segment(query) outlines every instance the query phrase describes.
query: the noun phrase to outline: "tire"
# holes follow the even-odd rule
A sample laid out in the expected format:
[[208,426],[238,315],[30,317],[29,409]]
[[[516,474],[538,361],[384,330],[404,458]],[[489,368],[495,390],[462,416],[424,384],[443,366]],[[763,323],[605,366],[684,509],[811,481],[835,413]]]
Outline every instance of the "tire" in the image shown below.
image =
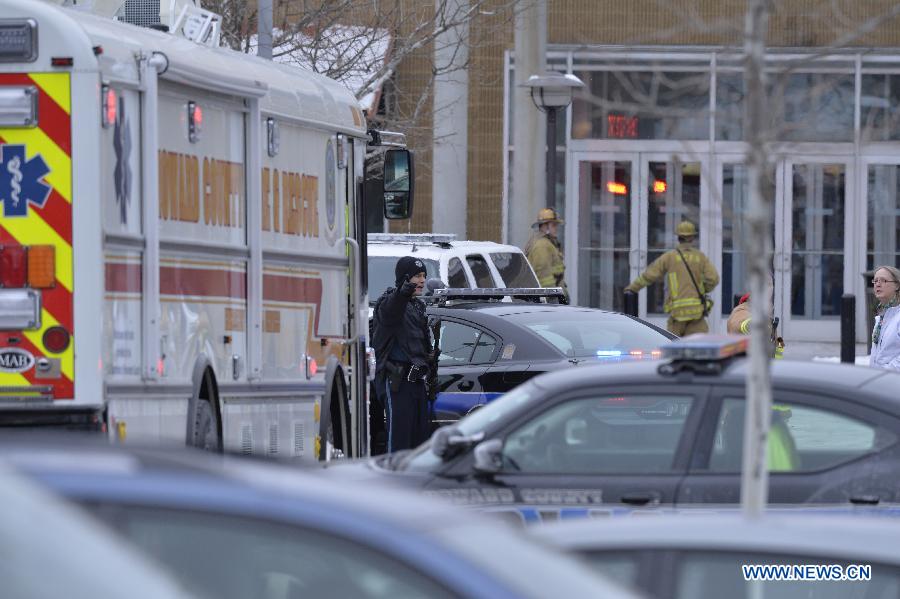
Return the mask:
[[208,369],[203,372],[198,395],[194,403],[191,426],[191,432],[187,445],[212,452],[222,452],[222,446],[217,417],[213,402],[215,401],[215,384],[211,373]]
[[217,452],[220,446],[215,416],[212,407],[208,401],[202,400],[197,402],[197,406],[195,411],[194,432],[194,436],[192,440],[192,446],[208,451]]

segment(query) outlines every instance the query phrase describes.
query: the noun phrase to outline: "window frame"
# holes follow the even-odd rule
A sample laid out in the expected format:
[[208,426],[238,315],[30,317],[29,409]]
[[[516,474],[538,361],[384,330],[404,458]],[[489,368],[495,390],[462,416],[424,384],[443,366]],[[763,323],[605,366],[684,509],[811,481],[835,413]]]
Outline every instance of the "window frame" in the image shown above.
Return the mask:
[[[441,364],[439,356],[438,360],[438,367],[452,367],[489,364],[496,362],[499,353],[504,345],[502,338],[494,332],[481,326],[471,322],[457,318],[436,315],[435,319],[442,325],[446,323],[451,323],[470,328],[475,329],[478,333],[468,358],[465,362],[451,364],[447,363]],[[473,357],[483,334],[486,334],[494,338],[497,343],[490,357],[490,360],[485,362],[474,362]],[[434,326],[432,321],[428,326]],[[443,350],[440,355],[443,355]],[[443,340],[443,333],[441,337]]]
[[[497,279],[497,275],[492,268],[492,263],[490,258],[479,252],[473,252],[465,255],[465,262],[472,274],[472,277],[475,288],[497,288],[500,284]],[[478,276],[469,261],[472,258],[479,259],[483,261],[492,282],[492,287],[485,287],[481,286],[478,280]]]
[[453,288],[450,280],[451,276],[451,266],[454,260],[460,265],[460,271],[463,277],[466,281],[467,289],[472,289],[474,278],[466,268],[465,260],[459,256],[450,256],[447,261],[447,283],[448,287]]
[[[684,391],[680,390],[674,393],[668,391],[671,387],[667,385],[617,385],[612,382],[599,386],[582,386],[556,395],[548,394],[554,401],[532,402],[532,404],[541,406],[540,410],[521,413],[491,436],[501,440],[503,445],[502,453],[510,436],[537,418],[567,402],[586,399],[588,394],[593,394],[595,399],[608,396],[623,395],[641,396],[667,394],[692,398],[693,402],[684,422],[680,436],[675,448],[670,471],[650,473],[640,472],[598,473],[578,473],[571,476],[620,477],[686,476],[689,472],[689,466],[699,434],[701,424],[706,414],[710,390],[710,385],[692,385]],[[565,473],[520,472],[503,470],[501,474],[515,476],[557,476]]]
[[[804,390],[773,385],[773,403],[784,403],[836,414],[869,426],[876,430],[880,428],[885,429],[894,434],[895,439],[893,443],[884,447],[880,451],[885,451],[900,444],[900,420],[895,415],[859,403],[838,397],[814,387]],[[719,383],[713,387],[707,411],[698,431],[695,447],[690,463],[689,475],[739,476],[741,472],[710,471],[709,467],[721,412],[725,399],[742,399],[746,402],[744,385],[738,384]],[[816,476],[863,461],[878,453],[869,451],[849,460],[823,468],[811,470],[783,471],[770,472],[770,476]]]

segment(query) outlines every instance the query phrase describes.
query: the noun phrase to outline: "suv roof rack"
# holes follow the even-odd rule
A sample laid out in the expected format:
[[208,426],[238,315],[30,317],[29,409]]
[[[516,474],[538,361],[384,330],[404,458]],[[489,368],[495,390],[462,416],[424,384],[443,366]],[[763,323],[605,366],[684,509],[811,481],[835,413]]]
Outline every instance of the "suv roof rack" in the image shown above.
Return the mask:
[[537,303],[542,302],[547,303],[554,298],[558,304],[567,304],[566,296],[562,288],[558,287],[551,288],[478,288],[474,289],[462,288],[442,288],[434,290],[433,295],[423,298],[442,305],[452,301],[500,301],[505,298],[518,299]]
[[659,367],[660,374],[676,374],[683,370],[691,370],[699,373],[718,374],[731,359],[747,354],[749,339],[746,335],[721,335],[701,333],[674,340],[661,348],[662,359],[669,361]]
[[432,244],[447,246],[452,242],[457,241],[457,234],[436,234],[432,233],[424,234],[403,234],[381,233],[371,233],[367,235],[367,242],[380,242],[403,243],[418,245],[433,243]]

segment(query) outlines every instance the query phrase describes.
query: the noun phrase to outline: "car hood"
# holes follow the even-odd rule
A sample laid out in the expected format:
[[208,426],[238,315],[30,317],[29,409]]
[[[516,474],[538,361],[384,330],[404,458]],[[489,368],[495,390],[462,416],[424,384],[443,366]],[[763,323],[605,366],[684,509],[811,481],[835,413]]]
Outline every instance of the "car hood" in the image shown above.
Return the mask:
[[330,478],[357,483],[382,482],[388,481],[393,485],[398,485],[412,489],[421,489],[429,477],[428,473],[399,471],[389,468],[389,460],[399,458],[404,452],[399,452],[391,456],[385,455],[369,458],[350,460],[337,460],[325,464],[322,469],[322,474]]

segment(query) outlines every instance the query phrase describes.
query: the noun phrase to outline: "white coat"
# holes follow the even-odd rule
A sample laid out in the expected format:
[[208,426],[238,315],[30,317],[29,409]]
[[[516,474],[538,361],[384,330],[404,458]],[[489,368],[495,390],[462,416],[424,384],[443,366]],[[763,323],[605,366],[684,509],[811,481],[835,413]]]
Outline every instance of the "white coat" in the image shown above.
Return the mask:
[[870,358],[870,366],[900,371],[900,305],[887,309],[884,314],[876,317],[876,327],[879,319],[883,319],[878,343],[872,346]]

